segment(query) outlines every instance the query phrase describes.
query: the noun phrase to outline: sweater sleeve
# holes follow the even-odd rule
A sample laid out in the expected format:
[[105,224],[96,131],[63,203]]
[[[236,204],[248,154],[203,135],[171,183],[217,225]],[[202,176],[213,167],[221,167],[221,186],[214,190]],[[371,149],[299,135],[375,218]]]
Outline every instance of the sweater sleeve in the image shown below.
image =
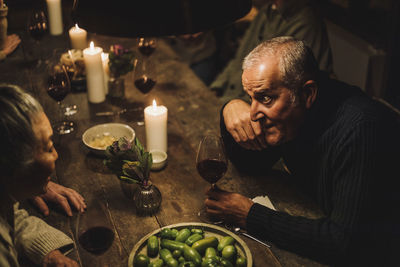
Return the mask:
[[15,222],[15,243],[18,251],[22,251],[30,260],[37,264],[41,264],[45,256],[50,252],[54,250],[63,248],[70,251],[73,247],[73,241],[66,235],[60,231],[50,226],[40,219],[33,216],[29,216],[25,210],[18,208],[18,203],[14,206]]
[[[330,263],[348,264],[352,261],[364,260],[370,266],[374,266],[372,257],[378,256],[381,267],[385,259],[379,251],[389,252],[385,249],[387,238],[397,231],[394,226],[400,226],[388,215],[400,198],[393,198],[396,194],[394,189],[395,173],[391,174],[393,157],[392,150],[384,139],[378,126],[367,122],[349,128],[347,132],[335,148],[331,159],[323,168],[328,172],[333,172],[329,184],[321,185],[322,196],[331,194],[332,198],[325,201],[330,205],[329,212],[324,218],[314,219],[292,216],[288,214],[271,210],[258,204],[254,204],[247,217],[247,228],[248,232],[266,240],[272,241],[280,247],[311,258]],[[318,177],[319,181],[329,181],[322,177]],[[389,228],[389,221],[394,229]],[[395,140],[387,136],[387,140]],[[398,145],[391,144],[398,149]]]

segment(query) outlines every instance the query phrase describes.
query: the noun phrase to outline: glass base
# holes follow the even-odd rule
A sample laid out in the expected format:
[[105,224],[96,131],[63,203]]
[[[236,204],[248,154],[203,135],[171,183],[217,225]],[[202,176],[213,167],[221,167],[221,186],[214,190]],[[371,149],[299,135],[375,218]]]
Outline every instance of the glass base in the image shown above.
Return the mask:
[[197,214],[197,215],[201,221],[206,223],[218,225],[223,224],[223,220],[212,215],[206,212],[206,210],[205,205]]
[[63,112],[65,116],[71,116],[77,113],[78,110],[77,105],[69,105],[61,107],[63,108]]
[[64,122],[59,122],[54,125],[53,124],[53,129],[56,134],[63,135],[71,133],[74,129],[75,123],[71,121],[62,121]]

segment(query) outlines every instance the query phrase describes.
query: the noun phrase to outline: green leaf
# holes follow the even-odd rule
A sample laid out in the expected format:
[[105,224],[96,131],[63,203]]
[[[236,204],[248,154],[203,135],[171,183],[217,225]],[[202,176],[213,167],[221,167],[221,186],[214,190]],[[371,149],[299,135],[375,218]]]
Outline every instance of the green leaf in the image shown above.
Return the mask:
[[141,182],[135,179],[133,179],[129,177],[124,176],[120,175],[122,176],[118,176],[118,177],[120,180],[130,184],[136,183],[140,183]]

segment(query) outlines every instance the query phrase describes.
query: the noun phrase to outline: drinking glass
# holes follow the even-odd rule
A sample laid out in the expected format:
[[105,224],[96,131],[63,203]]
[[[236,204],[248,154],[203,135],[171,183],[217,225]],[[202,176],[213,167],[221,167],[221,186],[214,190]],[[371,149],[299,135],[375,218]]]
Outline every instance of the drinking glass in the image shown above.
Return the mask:
[[42,9],[34,9],[31,13],[28,18],[27,26],[27,30],[30,36],[35,40],[34,45],[33,43],[30,51],[34,54],[36,53],[38,58],[37,63],[39,65],[40,65],[43,55],[41,46],[39,43],[48,32],[48,21],[44,10]]
[[93,201],[88,207],[84,213],[79,213],[77,217],[75,233],[80,249],[81,248],[90,253],[94,257],[89,257],[91,260],[91,266],[108,266],[105,263],[107,257],[99,257],[102,255],[112,246],[115,236],[110,218],[105,205],[102,201]]
[[[223,143],[221,137],[214,135],[206,135],[200,142],[198,149],[196,161],[196,165],[198,172],[202,178],[211,184],[211,190],[216,190],[216,182],[222,178],[226,172],[228,166],[228,162]],[[210,223],[220,223],[223,221],[219,220],[207,213],[205,207],[204,207],[199,211],[198,215],[201,220]]]
[[141,55],[137,60],[135,65],[134,76],[134,83],[137,89],[139,89],[143,94],[147,94],[156,84],[156,69],[154,63],[150,57],[153,53],[156,47],[156,39],[154,38],[142,37],[138,39],[138,49]]
[[52,125],[56,134],[62,135],[71,133],[74,129],[74,122],[66,120],[64,112],[62,105],[62,100],[67,96],[70,91],[70,81],[64,65],[60,64],[49,64],[48,70],[47,87],[47,92],[50,97],[57,101],[60,115],[59,116],[59,121]]

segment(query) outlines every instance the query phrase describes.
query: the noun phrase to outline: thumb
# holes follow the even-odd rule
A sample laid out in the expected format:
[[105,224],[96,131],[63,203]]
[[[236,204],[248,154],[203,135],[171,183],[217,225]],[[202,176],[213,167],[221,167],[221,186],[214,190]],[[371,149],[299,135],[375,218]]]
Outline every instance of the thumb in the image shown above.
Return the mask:
[[50,215],[49,214],[49,209],[47,205],[44,200],[39,196],[37,196],[33,198],[33,202],[42,213],[46,216]]

